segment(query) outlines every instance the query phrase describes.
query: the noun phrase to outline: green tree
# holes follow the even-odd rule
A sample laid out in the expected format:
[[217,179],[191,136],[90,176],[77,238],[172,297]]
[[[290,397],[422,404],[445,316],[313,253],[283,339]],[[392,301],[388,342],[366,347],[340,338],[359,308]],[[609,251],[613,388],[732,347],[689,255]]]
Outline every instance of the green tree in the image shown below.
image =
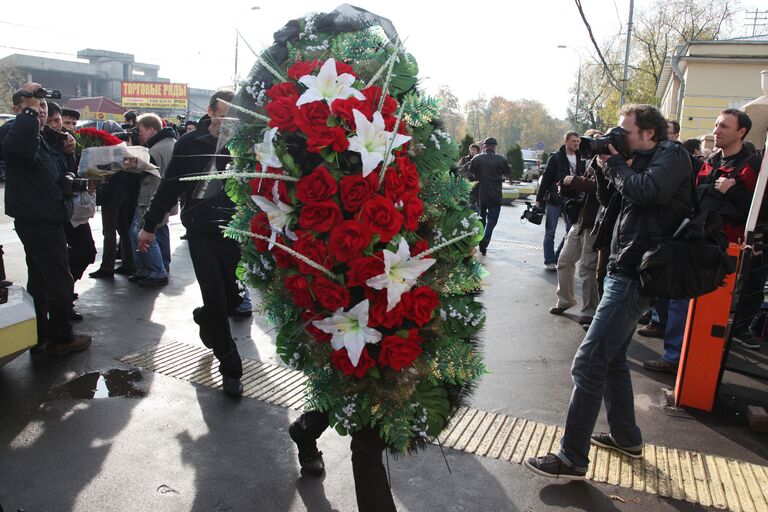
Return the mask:
[[473,137],[467,132],[460,142],[460,156],[468,155],[469,151],[469,147],[474,141]]
[[524,169],[524,162],[520,146],[516,144],[516,145],[508,150],[505,155],[511,169],[511,180],[520,180],[522,177]]
[[22,87],[25,81],[25,74],[17,68],[9,65],[2,65],[0,68],[0,113],[11,113],[13,108],[12,101],[12,97],[13,93]]
[[440,101],[440,107],[439,116],[443,123],[444,129],[454,140],[459,140],[462,133],[466,133],[466,121],[461,109],[459,101],[446,84],[439,87],[437,97]]

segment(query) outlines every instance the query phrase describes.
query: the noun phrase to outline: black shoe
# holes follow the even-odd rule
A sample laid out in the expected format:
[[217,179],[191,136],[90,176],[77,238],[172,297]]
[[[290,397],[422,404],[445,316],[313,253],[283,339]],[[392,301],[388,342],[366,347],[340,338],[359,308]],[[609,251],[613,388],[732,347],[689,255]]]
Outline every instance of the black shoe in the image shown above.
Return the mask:
[[241,398],[243,391],[243,387],[240,378],[235,377],[223,376],[223,380],[222,385],[223,390],[226,395],[232,398]]
[[89,277],[97,279],[110,279],[114,278],[114,272],[109,271],[104,269],[98,269],[97,271],[90,273],[89,272]]
[[649,324],[651,322],[652,316],[651,312],[649,311],[648,311],[642,315],[638,320],[638,324],[645,325]]
[[72,300],[74,301],[78,299],[79,298],[79,294],[76,292],[73,293],[73,298]]
[[677,362],[672,362],[661,359],[657,359],[653,360],[644,361],[643,368],[653,371],[669,373],[676,374],[678,369],[679,363]]
[[610,433],[597,433],[599,434],[592,435],[590,439],[591,444],[600,447],[616,451],[631,458],[638,459],[642,458],[643,454],[643,450],[642,446],[639,448],[626,448],[618,445],[612,437]]
[[487,249],[486,247],[479,247],[479,249],[480,253],[484,256],[486,255]]
[[733,341],[737,343],[743,347],[754,350],[759,350],[760,346],[760,340],[755,338],[749,331],[738,333],[733,335]]
[[169,281],[168,277],[160,278],[156,278],[148,277],[138,281],[137,284],[141,287],[157,287],[166,286]]
[[69,311],[69,319],[73,321],[82,321],[84,317],[83,316],[83,315],[77,312],[73,309]]
[[183,240],[188,240],[188,235],[186,232],[184,235],[180,236],[180,239]]
[[586,471],[582,472],[574,469],[567,465],[558,457],[554,454],[550,453],[545,456],[529,458],[524,461],[524,466],[539,475],[551,478],[557,478],[565,480],[583,480],[586,475]]
[[289,428],[289,434],[291,438],[296,444],[298,448],[298,458],[301,469],[301,473],[316,476],[321,476],[325,469],[324,462],[322,456],[322,452],[317,449],[315,440],[307,441],[301,438],[304,431],[298,423],[294,422]]
[[127,267],[123,266],[121,266],[115,269],[114,268],[114,273],[120,275],[131,275],[135,273],[136,269],[134,268]]
[[144,275],[133,274],[127,278],[128,281],[132,283],[137,283],[142,280],[148,278],[148,276]]
[[29,352],[32,354],[37,354],[44,353],[49,342],[49,339],[45,338],[38,338],[37,344],[29,348]]

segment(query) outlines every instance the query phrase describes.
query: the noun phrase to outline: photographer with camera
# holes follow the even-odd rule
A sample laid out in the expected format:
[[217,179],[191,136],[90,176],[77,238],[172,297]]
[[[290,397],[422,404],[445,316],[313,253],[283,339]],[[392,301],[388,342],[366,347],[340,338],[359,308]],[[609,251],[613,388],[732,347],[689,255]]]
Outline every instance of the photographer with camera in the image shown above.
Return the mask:
[[86,349],[92,342],[90,335],[74,335],[69,317],[73,291],[73,280],[68,265],[65,226],[72,214],[72,175],[67,174],[75,148],[74,138],[62,142],[62,151],[57,150],[48,143],[42,133],[47,117],[47,109],[43,112],[40,100],[56,94],[45,90],[37,83],[28,83],[12,97],[16,119],[0,128],[0,149],[7,164],[7,180],[5,198],[5,213],[14,219],[14,227],[24,247],[28,269],[28,290],[34,300],[36,314],[39,349],[48,341],[48,354],[61,355]]
[[560,217],[564,219],[567,233],[570,229],[572,222],[565,210],[566,202],[569,198],[561,197],[558,187],[566,176],[583,176],[585,169],[585,163],[578,151],[580,139],[578,132],[570,131],[565,134],[564,143],[548,160],[545,171],[542,176],[539,189],[536,198],[535,207],[545,208],[546,215],[545,228],[545,235],[543,243],[545,267],[547,271],[557,271],[556,265],[562,246],[562,242],[556,253],[554,249],[554,243],[557,227]]
[[[641,285],[637,268],[645,252],[662,237],[670,237],[692,212],[693,196],[690,158],[680,144],[667,141],[667,123],[660,111],[651,105],[630,105],[623,106],[620,112],[619,128],[614,128],[603,138],[585,140],[581,146],[583,153],[610,153],[603,170],[604,176],[616,191],[611,198],[606,215],[615,218],[614,231],[611,241],[611,253],[603,294],[592,322],[574,358],[572,369],[574,385],[567,414],[561,448],[558,453],[526,459],[525,466],[543,476],[573,480],[584,480],[589,463],[590,443],[639,460],[643,455],[642,435],[635,421],[633,389],[626,355],[638,318],[648,309],[649,299],[641,294]],[[605,402],[610,432],[592,435],[603,400]]]
[[[559,194],[571,197],[566,204],[565,211],[573,225],[566,235],[562,250],[557,262],[557,274],[558,280],[556,305],[548,309],[550,313],[559,315],[576,304],[574,289],[574,278],[577,262],[579,266],[579,274],[582,285],[582,305],[579,323],[586,328],[591,322],[599,301],[599,288],[597,280],[597,253],[594,247],[597,233],[592,233],[599,207],[597,195],[596,169],[601,165],[596,155],[582,176],[569,175],[564,177],[559,187]],[[585,133],[585,137],[603,137],[602,132],[591,128]],[[572,203],[575,207],[569,207]]]

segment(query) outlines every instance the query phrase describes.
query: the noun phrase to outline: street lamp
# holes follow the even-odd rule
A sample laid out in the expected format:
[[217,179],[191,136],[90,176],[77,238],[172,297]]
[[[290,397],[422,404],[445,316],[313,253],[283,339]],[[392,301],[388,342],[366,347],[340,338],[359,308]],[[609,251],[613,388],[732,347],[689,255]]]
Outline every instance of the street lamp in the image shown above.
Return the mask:
[[574,48],[566,45],[558,45],[557,48],[560,49],[569,49],[573,51],[578,55],[579,59],[579,66],[577,82],[577,93],[575,109],[574,118],[577,124],[578,122],[578,118],[580,99],[581,80],[582,62],[582,58],[580,52]]
[[[237,91],[238,71],[238,63],[239,43],[240,37],[241,37],[239,33],[236,28],[235,56],[234,61],[234,74],[233,85],[234,85],[233,89]],[[257,5],[251,7],[250,10],[254,11],[262,9]]]

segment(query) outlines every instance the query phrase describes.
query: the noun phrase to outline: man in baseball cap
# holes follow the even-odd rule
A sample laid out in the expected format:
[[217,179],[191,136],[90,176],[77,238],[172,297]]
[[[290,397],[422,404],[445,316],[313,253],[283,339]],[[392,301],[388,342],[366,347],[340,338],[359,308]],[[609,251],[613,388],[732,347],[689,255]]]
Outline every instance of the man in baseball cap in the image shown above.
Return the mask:
[[475,156],[470,163],[470,181],[479,181],[479,196],[480,216],[485,229],[483,238],[479,245],[480,253],[485,255],[492,236],[493,230],[499,218],[502,200],[502,184],[504,175],[510,176],[512,170],[505,158],[496,154],[497,140],[491,136],[483,140],[483,153]]

